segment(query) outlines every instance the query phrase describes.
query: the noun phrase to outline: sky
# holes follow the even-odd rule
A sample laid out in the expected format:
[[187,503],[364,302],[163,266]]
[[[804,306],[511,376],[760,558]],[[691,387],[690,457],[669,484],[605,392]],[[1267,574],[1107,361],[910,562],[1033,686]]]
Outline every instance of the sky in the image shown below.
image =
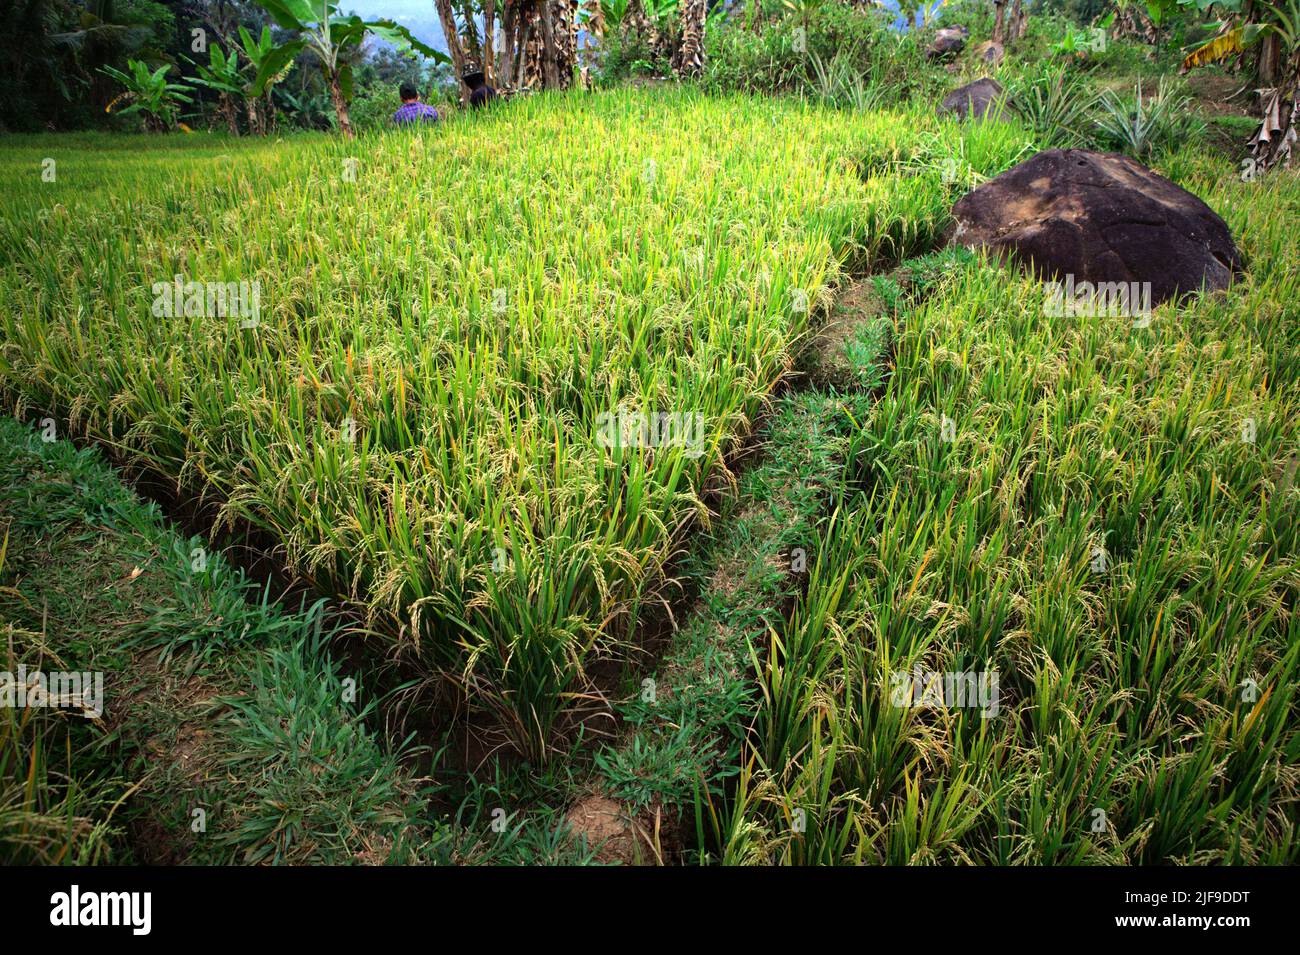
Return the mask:
[[343,11],[356,13],[367,19],[382,18],[391,19],[408,28],[419,39],[439,49],[445,49],[442,32],[432,0],[339,0],[339,6]]
[[412,19],[436,19],[432,0],[351,0],[343,0],[340,6],[351,9],[364,16],[385,17],[401,21],[405,18]]

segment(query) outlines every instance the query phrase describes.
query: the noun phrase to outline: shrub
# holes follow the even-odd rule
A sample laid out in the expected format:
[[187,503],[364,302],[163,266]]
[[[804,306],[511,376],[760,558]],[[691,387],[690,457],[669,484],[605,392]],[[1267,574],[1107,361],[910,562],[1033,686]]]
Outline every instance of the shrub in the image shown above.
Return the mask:
[[401,105],[401,99],[395,87],[377,85],[359,92],[353,99],[350,105],[350,117],[354,127],[358,131],[378,129],[390,125],[393,114]]
[[[754,93],[800,93],[841,103],[899,103],[913,96],[936,93],[943,85],[943,72],[925,60],[923,49],[915,35],[893,32],[881,12],[831,4],[779,19],[756,33],[721,22],[711,24],[706,33],[707,64],[702,84],[712,91],[735,90]],[[849,95],[855,88],[871,92],[870,98]]]
[[609,31],[603,40],[599,51],[598,81],[601,86],[613,86],[638,76],[663,76],[671,73],[671,65],[667,59],[657,56],[652,46],[642,38],[634,36],[623,36],[614,31]]
[[1200,138],[1206,131],[1205,123],[1190,111],[1190,97],[1162,77],[1154,95],[1143,95],[1140,80],[1131,98],[1107,90],[1100,98],[1095,122],[1101,144],[1145,161],[1156,154],[1174,148],[1180,141]]
[[1076,147],[1088,144],[1091,130],[1091,112],[1096,102],[1096,95],[1087,83],[1062,65],[1048,65],[1043,68],[1012,77],[1007,83],[1007,100],[1021,117],[1043,147]]

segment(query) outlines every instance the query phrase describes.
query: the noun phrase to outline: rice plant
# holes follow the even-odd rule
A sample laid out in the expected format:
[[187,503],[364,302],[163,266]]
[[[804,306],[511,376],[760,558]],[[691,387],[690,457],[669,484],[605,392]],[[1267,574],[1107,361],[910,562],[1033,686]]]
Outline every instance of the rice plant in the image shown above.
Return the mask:
[[[706,517],[700,494],[790,366],[791,352],[846,257],[901,256],[933,240],[947,211],[925,183],[860,177],[854,159],[863,146],[896,152],[932,119],[843,113],[794,104],[673,93],[651,99],[624,91],[594,96],[572,111],[563,99],[537,98],[420,135],[374,135],[355,143],[301,136],[291,149],[259,143],[177,144],[145,155],[87,148],[60,152],[57,183],[33,176],[43,145],[15,151],[3,166],[0,388],[20,415],[37,408],[58,411],[74,428],[220,506],[222,523],[269,532],[284,563],[323,593],[351,606],[399,652],[448,677],[473,704],[493,711],[528,756],[545,760],[559,715],[588,702],[585,674],[591,661],[618,656],[642,607],[666,585],[663,568],[693,521]],[[704,422],[692,443],[645,441],[636,423],[669,414]],[[603,441],[602,421],[634,422],[626,440]],[[217,282],[249,310],[212,309]]]
[[[1046,317],[1040,285],[971,256],[919,262],[910,295],[897,294],[892,373],[882,396],[854,432],[836,504],[822,528],[805,595],[766,646],[755,648],[763,700],[731,805],[702,797],[698,816],[721,861],[810,863],[1285,864],[1298,859],[1296,687],[1300,669],[1300,545],[1295,455],[1299,433],[1300,247],[1290,226],[1300,189],[1292,178],[1267,191],[1239,182],[1222,162],[1187,184],[1224,214],[1253,264],[1250,276],[1227,293],[1157,310],[1148,326],[1126,318]],[[989,676],[989,697],[894,695],[917,674]]]

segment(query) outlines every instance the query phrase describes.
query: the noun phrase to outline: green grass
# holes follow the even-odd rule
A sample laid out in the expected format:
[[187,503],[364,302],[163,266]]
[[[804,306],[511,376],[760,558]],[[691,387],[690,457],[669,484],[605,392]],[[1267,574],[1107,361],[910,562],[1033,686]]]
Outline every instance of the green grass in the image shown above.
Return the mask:
[[849,418],[835,397],[811,390],[779,399],[760,435],[767,452],[764,460],[741,475],[736,494],[714,522],[715,528],[706,545],[691,556],[684,574],[699,581],[700,595],[652,678],[654,694],[646,694],[644,682],[634,687],[619,710],[628,732],[616,744],[603,746],[594,758],[605,790],[640,810],[652,804],[679,809],[690,805],[699,791],[722,797],[726,781],[738,771],[739,745],[756,708],[756,688],[749,676],[753,643],[761,644],[773,627],[781,624],[784,605],[793,599],[804,579],[805,550],[814,538],[811,523],[819,513],[827,483],[835,473]]
[[347,702],[343,671],[333,662],[319,604],[298,614],[284,613],[217,553],[206,553],[198,571],[193,557],[202,541],[180,537],[125,487],[99,456],[0,417],[0,540],[7,542],[0,566],[0,633],[7,654],[4,669],[100,671],[104,680],[103,717],[94,720],[53,708],[0,708],[0,858],[15,863],[170,862],[224,864],[243,862],[343,863],[448,859],[471,846],[427,821],[417,783],[365,724],[374,702],[363,679],[354,703]]
[[[960,137],[923,114],[847,114],[777,102],[623,91],[582,99],[540,97],[418,136],[391,133],[350,143],[307,136],[286,144],[174,139],[156,153],[101,148],[104,141],[15,140],[1,168],[0,388],[19,412],[46,407],[86,434],[222,506],[222,517],[270,532],[285,563],[326,595],[352,606],[399,650],[455,680],[473,705],[490,710],[534,763],[550,757],[557,718],[584,694],[590,661],[620,654],[640,609],[666,586],[662,569],[696,516],[709,475],[740,439],[789,364],[792,350],[841,263],[903,256],[931,243],[947,216],[936,170],[899,171],[907,155]],[[260,281],[261,324],[243,329],[238,318],[155,318],[151,287],[179,274],[193,280]],[[600,446],[600,415],[618,411],[703,415],[703,452]],[[1025,144],[1025,134],[1007,127],[965,134],[972,164],[1003,168]],[[40,159],[53,152],[58,181],[41,182]]]

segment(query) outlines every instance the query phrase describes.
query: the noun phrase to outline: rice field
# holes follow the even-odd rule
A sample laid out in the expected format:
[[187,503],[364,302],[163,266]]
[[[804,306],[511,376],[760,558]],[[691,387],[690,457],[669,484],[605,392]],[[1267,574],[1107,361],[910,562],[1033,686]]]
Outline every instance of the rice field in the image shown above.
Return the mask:
[[[949,201],[936,171],[923,165],[944,134],[922,115],[848,114],[778,102],[622,91],[588,97],[574,110],[561,98],[516,103],[494,114],[417,135],[390,133],[350,142],[301,135],[288,143],[182,140],[143,153],[113,137],[62,137],[7,150],[0,171],[0,391],[20,418],[42,412],[174,482],[183,495],[220,505],[220,523],[269,533],[281,562],[324,594],[352,607],[386,646],[453,680],[464,696],[500,720],[521,752],[544,761],[556,719],[582,700],[591,661],[619,656],[644,609],[662,596],[665,564],[708,514],[702,500],[790,364],[793,350],[845,264],[902,257],[933,242]],[[1027,147],[1026,134],[1008,126],[969,136],[965,169],[996,172]]]
[[[837,111],[794,101],[631,90],[525,99],[433,130],[278,142],[171,137],[140,153],[126,136],[31,137],[0,156],[0,390],[7,412],[101,444],[215,508],[220,525],[260,532],[289,571],[355,615],[373,657],[400,656],[498,724],[533,768],[573,755],[558,729],[594,696],[593,666],[627,659],[651,610],[675,606],[682,635],[658,676],[677,696],[669,708],[630,703],[631,736],[556,772],[598,777],[639,812],[663,807],[696,822],[691,860],[733,863],[1294,863],[1300,752],[1295,693],[1300,667],[1297,446],[1300,435],[1300,182],[1290,172],[1247,184],[1226,159],[1183,148],[1159,167],[1225,217],[1247,261],[1247,278],[1225,294],[1157,308],[1149,325],[1121,317],[1045,316],[1041,286],[970,254],[935,253],[956,197],[1037,149],[1018,123],[940,124],[925,103],[901,112]],[[810,381],[796,374],[838,297],[863,282],[882,305],[884,325],[846,349],[840,378]],[[914,674],[955,676],[980,705],[924,705],[896,693]],[[523,787],[562,807],[579,787],[542,776]],[[700,607],[682,605],[676,573],[700,576]],[[738,481],[737,451],[757,444],[760,463]],[[806,576],[784,565],[793,544],[807,548]],[[742,678],[715,691],[697,672]],[[753,433],[786,383],[765,434]]]

